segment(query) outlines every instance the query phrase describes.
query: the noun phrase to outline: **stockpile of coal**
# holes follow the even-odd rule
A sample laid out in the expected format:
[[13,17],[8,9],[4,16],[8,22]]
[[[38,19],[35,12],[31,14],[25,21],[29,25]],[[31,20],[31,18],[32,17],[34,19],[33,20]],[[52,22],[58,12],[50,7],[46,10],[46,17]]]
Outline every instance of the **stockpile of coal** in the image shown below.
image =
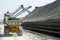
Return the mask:
[[25,21],[26,19],[26,22],[31,21],[37,21],[48,20],[53,19],[60,20],[60,0],[56,0],[58,1],[54,1],[54,2],[40,7],[36,7],[31,13],[24,18]]
[[[33,10],[30,14],[25,17],[23,21],[24,21],[26,22],[21,25],[24,26],[24,28],[31,30],[32,30],[42,33],[40,32],[47,34],[53,35],[54,36],[58,36],[59,37],[60,36],[60,0],[58,0],[54,1],[54,2],[47,5],[42,6],[40,7],[36,7],[35,10]],[[54,24],[54,25],[49,25],[50,23]],[[56,24],[59,24],[59,25],[55,25],[56,22]],[[42,23],[42,27],[41,25]],[[45,26],[45,24],[46,24],[46,25]],[[47,26],[47,24],[48,24],[48,25]]]

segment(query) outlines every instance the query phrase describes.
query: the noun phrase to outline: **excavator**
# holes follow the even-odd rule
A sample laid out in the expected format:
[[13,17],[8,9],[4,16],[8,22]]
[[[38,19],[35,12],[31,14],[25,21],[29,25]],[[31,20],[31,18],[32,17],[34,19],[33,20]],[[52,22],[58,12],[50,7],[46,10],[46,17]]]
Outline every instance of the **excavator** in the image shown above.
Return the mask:
[[26,11],[29,13],[31,11],[27,10],[31,8],[31,6],[30,6],[26,8],[22,7],[24,6],[22,4],[17,10],[12,13],[8,13],[10,12],[8,10],[7,13],[4,14],[4,21],[3,19],[4,27],[4,36],[13,36],[15,34],[19,35],[17,36],[22,36],[23,34],[23,30],[22,26],[20,26],[23,22],[23,20],[19,18],[16,17],[18,16],[25,12]]

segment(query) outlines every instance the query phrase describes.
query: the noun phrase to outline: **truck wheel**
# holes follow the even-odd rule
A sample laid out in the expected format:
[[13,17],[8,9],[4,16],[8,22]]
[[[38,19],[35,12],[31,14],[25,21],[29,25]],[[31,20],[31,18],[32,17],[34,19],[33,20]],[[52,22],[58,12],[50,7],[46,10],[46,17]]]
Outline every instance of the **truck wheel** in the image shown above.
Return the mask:
[[22,36],[23,34],[23,29],[20,25],[19,29],[18,33],[17,31],[18,36]]
[[5,36],[9,36],[9,29],[6,25],[4,29],[4,34]]

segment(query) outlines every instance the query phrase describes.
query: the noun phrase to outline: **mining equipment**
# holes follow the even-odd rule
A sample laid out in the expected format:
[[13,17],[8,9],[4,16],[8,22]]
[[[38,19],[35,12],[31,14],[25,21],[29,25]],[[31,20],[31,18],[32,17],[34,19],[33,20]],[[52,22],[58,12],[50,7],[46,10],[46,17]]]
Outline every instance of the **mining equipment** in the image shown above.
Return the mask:
[[[23,22],[23,21],[21,18],[17,18],[17,16],[19,16],[21,14],[26,11],[29,12],[28,9],[30,9],[32,7],[30,6],[26,8],[22,7],[24,6],[22,5],[13,13],[9,13],[9,12],[8,10],[6,14],[5,12],[3,23],[4,23],[4,34],[2,35],[9,36],[13,36],[15,34],[19,35],[17,36],[22,36],[23,34],[23,30],[22,26],[20,26]],[[21,11],[19,11],[20,9]],[[21,9],[22,9],[23,10],[21,10]]]

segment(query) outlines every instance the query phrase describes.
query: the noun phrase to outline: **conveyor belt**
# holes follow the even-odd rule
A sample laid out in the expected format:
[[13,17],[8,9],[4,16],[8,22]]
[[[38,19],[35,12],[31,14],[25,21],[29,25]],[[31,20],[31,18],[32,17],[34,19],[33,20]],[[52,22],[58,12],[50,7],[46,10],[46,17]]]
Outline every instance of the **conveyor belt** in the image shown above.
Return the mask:
[[60,29],[57,28],[57,30],[53,28],[49,27],[43,28],[45,27],[40,26],[42,27],[34,26],[36,27],[32,26],[24,26],[23,28],[34,31],[41,33],[42,33],[53,36],[58,37],[60,37]]

